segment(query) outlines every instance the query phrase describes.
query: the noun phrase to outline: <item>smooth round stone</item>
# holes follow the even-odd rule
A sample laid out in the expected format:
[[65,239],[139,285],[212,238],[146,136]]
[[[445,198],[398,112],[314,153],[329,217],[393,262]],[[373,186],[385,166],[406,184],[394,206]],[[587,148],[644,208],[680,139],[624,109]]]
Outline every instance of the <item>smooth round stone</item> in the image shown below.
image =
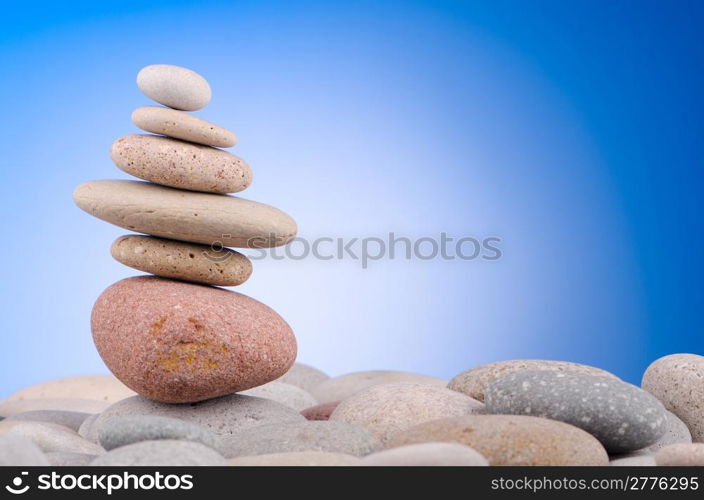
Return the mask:
[[82,210],[105,221],[125,229],[160,237],[214,246],[263,248],[283,245],[295,237],[297,229],[295,221],[285,213],[271,206],[240,198],[209,193],[191,192],[139,181],[119,180],[102,180],[84,183],[77,187],[73,194],[74,201]]
[[194,441],[214,449],[218,449],[219,443],[218,437],[208,429],[197,424],[178,419],[158,416],[144,415],[127,417],[113,417],[103,423],[98,433],[98,439],[100,444],[105,450],[109,450],[142,441],[171,440]]
[[225,460],[218,452],[200,443],[187,441],[167,440],[160,440],[156,441],[144,441],[114,449],[94,459],[89,465],[94,466],[146,466],[155,467],[178,466],[218,466],[225,465]]
[[310,393],[320,384],[330,378],[329,376],[320,370],[311,366],[301,363],[295,363],[289,370],[288,372],[278,379],[278,381],[293,385],[301,388]]
[[674,354],[657,359],[647,368],[642,381],[642,388],[649,392],[659,399],[667,409],[679,417],[689,428],[693,441],[704,441],[704,371],[704,356],[692,354]]
[[17,421],[9,421],[5,420],[0,423],[0,435],[16,435],[25,437],[31,439],[39,448],[45,452],[55,452],[53,451],[92,454],[96,455],[103,452],[103,449],[97,445],[86,440],[70,429],[59,425],[43,422]]
[[370,432],[363,428],[341,422],[304,421],[295,423],[264,425],[224,438],[223,453],[227,458],[275,453],[315,451],[342,453],[357,456],[362,456],[381,449],[382,445],[378,439]]
[[428,442],[397,447],[370,454],[362,459],[362,465],[367,466],[489,466],[488,461],[477,451],[467,446],[456,443],[434,442]]
[[80,453],[60,452],[50,452],[45,454],[50,466],[86,466],[95,459],[98,455],[93,455]]
[[172,403],[195,402],[248,389],[276,379],[288,370],[296,356],[296,340],[288,324],[271,308],[249,297],[232,291],[149,276],[127,278],[114,284],[104,291],[95,303],[92,314],[92,333],[98,352],[110,370],[127,385],[140,394],[158,401]]
[[543,466],[561,465],[586,466],[608,465],[608,455],[599,441],[588,433],[574,426],[558,421],[529,416],[507,415],[472,415],[438,420],[424,423],[399,433],[388,443],[387,447],[392,447],[425,442],[454,442],[468,446],[476,450],[489,461],[490,465]]
[[143,67],[137,75],[137,84],[140,90],[148,97],[161,104],[178,110],[193,111],[201,109],[210,102],[212,94],[209,84],[201,75],[189,69],[174,65],[159,64]]
[[307,420],[316,421],[327,421],[332,413],[337,407],[340,403],[340,401],[334,401],[317,405],[304,409],[301,413]]
[[276,453],[232,458],[227,460],[227,465],[234,466],[354,466],[361,465],[361,460],[357,457],[348,454],[313,451],[305,451],[303,452],[298,452]]
[[609,465],[612,466],[655,466],[656,464],[655,459],[653,455],[641,454],[637,454],[639,455],[634,455],[615,458],[611,458]]
[[543,370],[547,371],[584,373],[590,375],[599,375],[607,377],[616,378],[613,374],[598,368],[581,364],[563,361],[522,359],[489,363],[463,371],[452,379],[447,386],[448,388],[465,394],[480,401],[484,401],[484,391],[492,382],[501,377],[519,371],[529,371]]
[[91,414],[98,413],[110,406],[109,402],[90,399],[47,398],[42,399],[27,399],[8,401],[0,404],[0,416],[5,417],[9,417],[13,415],[33,411],[47,410],[60,411],[71,411],[82,412]]
[[219,286],[236,286],[242,284],[252,275],[252,263],[248,258],[238,252],[225,248],[215,250],[208,246],[140,235],[127,235],[116,239],[111,248],[111,253],[115,260],[135,269],[163,277]]
[[233,146],[238,142],[234,133],[224,128],[189,114],[169,108],[152,106],[137,108],[131,115],[132,122],[142,130],[204,145],[227,148]]
[[445,418],[468,415],[483,408],[483,404],[469,397],[442,387],[412,383],[398,383],[373,386],[342,401],[330,416],[329,421],[338,421],[365,427],[374,433],[383,443],[387,443],[394,434],[424,422]]
[[681,443],[691,443],[692,441],[691,433],[685,424],[675,415],[673,413],[666,410],[666,417],[665,432],[662,437],[647,447],[637,450],[638,453],[645,454],[653,454],[667,445]]
[[24,388],[7,398],[6,401],[15,401],[33,399],[71,399],[96,400],[111,403],[135,395],[135,393],[112,375],[87,375],[81,376],[67,377],[48,381]]
[[15,414],[5,420],[10,421],[18,420],[24,421],[47,422],[63,426],[77,432],[82,424],[91,414],[82,412],[53,410],[36,410]]
[[373,386],[378,385],[404,382],[413,383],[419,383],[441,387],[445,387],[447,381],[433,377],[414,373],[393,371],[366,371],[352,373],[328,379],[322,382],[313,388],[311,392],[319,403],[324,403],[334,401],[341,401],[356,393]]
[[264,398],[272,400],[294,409],[299,412],[317,403],[313,396],[299,387],[276,380],[260,386],[241,392],[240,394]]
[[664,434],[666,429],[666,415],[664,407],[656,398],[636,386],[615,379],[585,374],[550,371],[522,371],[505,375],[489,385],[485,392],[486,411],[491,414],[532,415],[562,421],[583,429],[594,436],[611,452],[626,452],[636,450],[652,444]]
[[657,452],[655,456],[655,461],[658,466],[704,466],[704,443],[681,443],[666,446]]
[[87,438],[94,442],[98,442],[98,435],[104,423],[112,418],[145,415],[161,416],[191,422],[206,428],[218,436],[232,435],[265,424],[280,424],[306,421],[303,417],[294,410],[271,400],[239,395],[230,395],[193,404],[164,404],[138,396],[126,399],[113,405],[98,416],[91,426],[91,430]]
[[159,184],[176,188],[214,193],[235,193],[245,189],[252,183],[252,171],[244,160],[228,152],[206,146],[155,135],[132,134],[118,139],[113,144],[111,150],[111,158],[118,167],[130,175]]
[[50,465],[48,459],[38,446],[29,438],[19,435],[6,434],[0,436],[0,466],[46,466]]

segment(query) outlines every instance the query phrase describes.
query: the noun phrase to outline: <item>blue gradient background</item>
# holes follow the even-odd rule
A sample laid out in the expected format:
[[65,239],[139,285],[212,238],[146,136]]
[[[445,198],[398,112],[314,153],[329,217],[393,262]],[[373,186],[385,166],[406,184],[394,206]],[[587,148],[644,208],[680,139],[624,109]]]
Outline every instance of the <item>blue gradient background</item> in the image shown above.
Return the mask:
[[479,363],[518,357],[566,359],[601,366],[635,383],[651,360],[671,352],[702,352],[702,248],[704,89],[704,3],[642,1],[355,2],[61,2],[5,5],[0,20],[0,91],[3,107],[0,201],[3,213],[1,396],[47,378],[106,371],[90,338],[89,317],[94,299],[112,282],[137,273],[111,260],[108,246],[123,231],[82,213],[70,199],[75,185],[91,179],[128,177],[111,164],[107,150],[114,139],[136,131],[129,118],[132,109],[150,102],[135,86],[136,71],[150,63],[173,63],[193,68],[209,78],[215,97],[198,115],[235,130],[241,141],[234,151],[252,164],[256,182],[243,196],[276,205],[297,218],[301,236],[438,235],[500,236],[504,257],[499,261],[379,261],[362,271],[357,261],[258,261],[252,279],[239,290],[274,307],[291,323],[299,338],[299,359],[334,374],[376,368],[418,371],[446,378]]

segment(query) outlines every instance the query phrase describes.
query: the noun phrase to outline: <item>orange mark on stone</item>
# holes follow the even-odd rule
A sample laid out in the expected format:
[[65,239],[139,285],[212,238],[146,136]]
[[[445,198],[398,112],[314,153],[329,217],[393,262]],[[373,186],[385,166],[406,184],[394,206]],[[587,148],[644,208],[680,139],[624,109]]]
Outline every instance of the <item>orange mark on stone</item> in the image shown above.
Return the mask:
[[151,328],[149,333],[152,335],[156,335],[160,333],[164,325],[168,319],[168,316],[162,316],[156,321],[152,323]]
[[218,357],[225,353],[229,352],[228,348],[219,342],[214,342],[210,340],[201,340],[199,341],[182,341],[170,347],[167,352],[160,354],[157,359],[157,363],[164,371],[171,372],[188,371],[193,373],[214,371],[219,368],[220,364]]
[[198,333],[203,331],[205,327],[195,318],[189,317],[188,322],[194,325],[195,329]]

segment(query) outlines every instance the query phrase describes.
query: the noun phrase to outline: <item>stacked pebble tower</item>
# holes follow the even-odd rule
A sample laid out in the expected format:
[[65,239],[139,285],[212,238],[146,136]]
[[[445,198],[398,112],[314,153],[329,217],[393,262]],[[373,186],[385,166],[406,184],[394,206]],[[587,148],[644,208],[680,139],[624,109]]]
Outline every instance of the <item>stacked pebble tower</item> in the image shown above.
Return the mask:
[[91,326],[95,344],[106,365],[125,385],[147,398],[168,403],[196,402],[260,386],[285,374],[296,358],[296,339],[288,324],[273,310],[250,297],[215,286],[235,286],[247,281],[253,269],[248,257],[226,247],[271,247],[285,244],[296,235],[296,222],[275,207],[227,195],[245,190],[252,182],[252,170],[242,159],[221,149],[237,144],[233,132],[185,112],[203,109],[211,99],[211,87],[202,76],[185,68],[168,65],[151,65],[140,70],[136,82],[144,94],[164,106],[142,107],[132,113],[133,124],[150,134],[131,134],[114,141],[110,156],[120,169],[144,181],[106,180],[83,183],[74,191],[74,200],[81,209],[101,219],[137,233],[119,237],[111,247],[112,257],[126,265],[153,275],[125,279],[105,289],[93,308]]

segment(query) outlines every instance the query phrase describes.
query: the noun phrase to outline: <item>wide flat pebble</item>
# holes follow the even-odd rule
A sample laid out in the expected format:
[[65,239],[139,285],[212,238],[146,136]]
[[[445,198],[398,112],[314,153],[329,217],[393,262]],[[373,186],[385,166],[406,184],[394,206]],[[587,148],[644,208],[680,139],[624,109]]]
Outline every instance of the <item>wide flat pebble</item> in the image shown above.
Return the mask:
[[225,460],[218,452],[200,443],[186,441],[168,440],[160,440],[156,441],[144,441],[114,449],[98,457],[91,462],[90,466],[148,466],[152,467],[175,466],[218,466],[225,465]]
[[155,106],[137,108],[130,117],[135,125],[145,131],[163,135],[192,142],[215,147],[232,147],[238,142],[234,133],[224,128],[192,115],[168,108]]
[[48,410],[57,411],[72,411],[93,414],[98,413],[110,406],[110,402],[91,399],[51,398],[44,398],[42,399],[26,399],[7,401],[0,404],[0,417],[9,417],[16,414],[38,411]]
[[149,276],[124,279],[112,285],[102,293],[94,305],[91,322],[94,341],[101,357],[113,373],[136,392],[157,401],[175,403],[199,401],[252,388],[280,377],[294,363],[297,348],[295,337],[288,324],[271,308],[249,297],[232,291]]
[[54,466],[68,466],[72,467],[77,466],[88,466],[98,455],[93,455],[80,453],[62,452],[46,452],[46,457],[49,462],[49,465]]
[[501,377],[489,385],[485,392],[486,411],[492,414],[532,415],[562,421],[581,428],[593,435],[611,452],[626,452],[645,447],[653,443],[666,432],[666,415],[664,407],[656,398],[636,386],[612,378],[576,373],[540,370],[515,372]]
[[5,401],[13,401],[33,399],[73,399],[96,400],[111,403],[135,395],[135,393],[112,375],[82,375],[51,380],[27,387],[8,397]]
[[377,385],[402,382],[417,383],[445,387],[448,381],[433,377],[414,373],[394,371],[365,371],[347,374],[325,380],[314,387],[311,392],[320,404],[333,401],[341,401],[354,394],[370,387]]
[[370,432],[364,428],[340,422],[302,421],[304,422],[258,426],[232,436],[224,438],[223,453],[227,458],[265,454],[290,452],[319,451],[341,453],[357,456],[362,456],[383,448],[381,442]]
[[213,94],[207,80],[194,71],[180,66],[162,64],[148,65],[141,69],[137,76],[137,84],[140,90],[148,97],[161,104],[178,110],[193,111],[204,108],[210,101]]
[[118,139],[113,143],[110,154],[113,161],[120,169],[133,176],[159,184],[176,188],[214,193],[235,193],[245,190],[252,183],[252,172],[248,164],[240,158],[228,152],[211,147],[155,135],[131,134]]
[[201,425],[217,435],[221,436],[235,434],[263,424],[280,424],[306,421],[303,417],[294,410],[271,400],[239,395],[230,395],[193,404],[164,404],[138,396],[126,399],[113,405],[101,414],[93,423],[88,438],[95,442],[98,442],[98,434],[104,423],[111,418],[144,415],[153,415],[179,419]]
[[40,448],[30,439],[24,436],[9,434],[0,435],[0,466],[46,466],[50,465],[49,461]]
[[362,464],[360,458],[348,454],[314,451],[275,453],[252,456],[236,457],[227,460],[227,465],[236,466],[357,466]]
[[41,422],[48,422],[66,427],[77,432],[82,424],[91,414],[83,412],[52,410],[35,410],[22,413],[18,413],[7,417],[7,421],[19,420]]
[[301,388],[310,393],[319,385],[330,378],[327,374],[316,368],[302,363],[295,363],[278,381],[293,385]]
[[81,209],[94,216],[122,228],[159,237],[216,246],[252,248],[263,248],[283,245],[295,237],[297,229],[295,221],[279,209],[260,203],[236,197],[207,193],[185,191],[140,181],[120,180],[101,180],[84,183],[77,187],[73,194],[74,201]]
[[658,466],[704,466],[704,443],[682,443],[665,446],[655,454],[655,461]]
[[116,417],[110,418],[102,424],[98,433],[98,439],[100,444],[105,450],[109,450],[142,441],[169,440],[178,440],[198,442],[216,450],[219,445],[219,439],[215,434],[203,426],[190,422],[178,419],[151,415],[136,415],[138,416]]
[[264,398],[272,400],[294,409],[299,412],[317,403],[314,397],[306,391],[296,386],[275,380],[275,381],[244,391],[240,392],[240,394]]
[[127,235],[116,239],[111,248],[111,255],[119,262],[135,269],[163,277],[219,286],[236,286],[242,284],[252,275],[252,263],[247,257],[236,251],[225,248],[214,249],[208,246],[140,235]]
[[489,363],[472,368],[462,372],[449,381],[448,388],[463,393],[480,401],[484,401],[484,392],[487,386],[500,377],[516,372],[528,370],[532,371],[539,370],[582,373],[590,375],[601,375],[606,377],[617,378],[607,371],[591,366],[571,362],[563,361],[524,359],[516,359]]
[[317,405],[304,409],[301,413],[307,420],[318,421],[325,421],[329,420],[330,416],[340,403],[340,401],[334,401]]
[[614,458],[611,458],[609,465],[612,466],[636,466],[640,467],[645,466],[655,466],[656,464],[655,459],[653,455],[645,454],[639,454],[635,455],[632,455]]
[[59,425],[43,422],[17,421],[9,421],[5,420],[0,423],[0,435],[16,435],[25,437],[31,439],[43,452],[67,452],[91,454],[98,454],[104,452],[101,447],[85,439],[70,429]]
[[392,447],[425,442],[454,442],[468,446],[476,450],[488,460],[491,465],[545,465],[608,465],[608,455],[599,441],[588,433],[574,426],[561,422],[538,417],[511,415],[473,415],[437,420],[424,423],[399,433],[386,446]]
[[385,444],[395,434],[421,423],[444,418],[468,415],[482,409],[484,405],[469,397],[443,387],[414,383],[398,383],[372,386],[342,401],[330,416],[329,421],[339,421],[368,428]]
[[679,417],[689,428],[693,441],[699,442],[704,441],[704,356],[692,354],[673,354],[656,360],[647,368],[642,381],[642,388],[649,392],[659,399],[667,409]]
[[456,443],[435,442],[406,445],[388,449],[368,455],[362,459],[362,465],[367,466],[489,466],[488,461],[477,451],[467,446]]

